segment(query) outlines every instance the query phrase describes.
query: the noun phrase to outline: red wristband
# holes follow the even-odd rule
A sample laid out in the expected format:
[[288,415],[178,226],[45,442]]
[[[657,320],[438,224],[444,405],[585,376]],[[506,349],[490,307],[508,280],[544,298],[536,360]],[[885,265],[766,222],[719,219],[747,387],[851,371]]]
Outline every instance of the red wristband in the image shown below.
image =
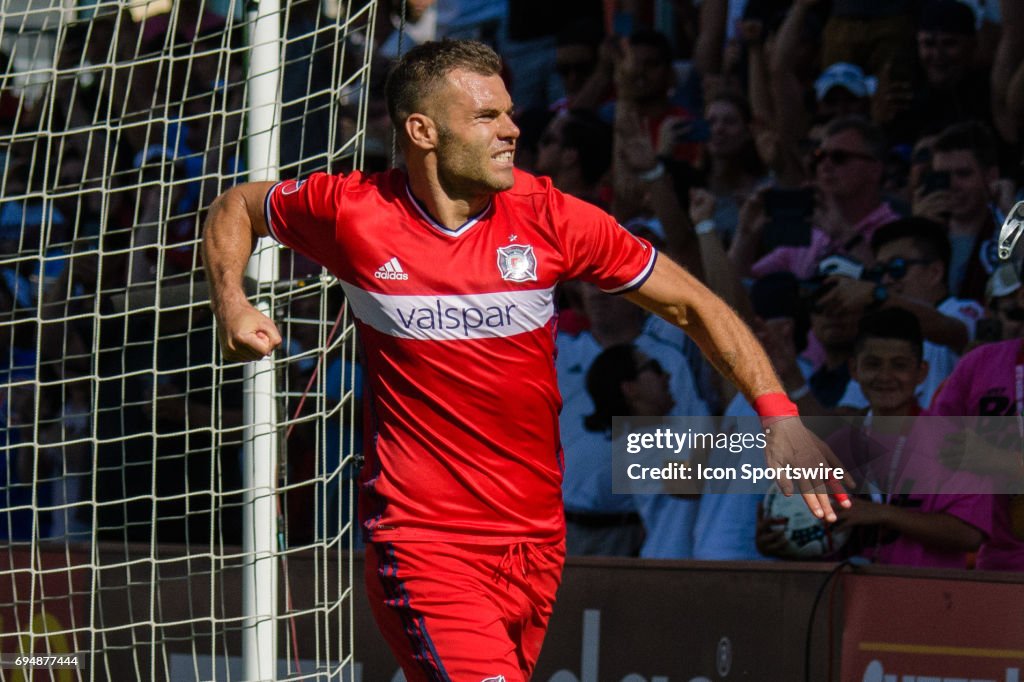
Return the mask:
[[799,416],[799,412],[796,404],[791,401],[785,393],[779,392],[761,395],[754,400],[753,408],[762,419],[784,417]]

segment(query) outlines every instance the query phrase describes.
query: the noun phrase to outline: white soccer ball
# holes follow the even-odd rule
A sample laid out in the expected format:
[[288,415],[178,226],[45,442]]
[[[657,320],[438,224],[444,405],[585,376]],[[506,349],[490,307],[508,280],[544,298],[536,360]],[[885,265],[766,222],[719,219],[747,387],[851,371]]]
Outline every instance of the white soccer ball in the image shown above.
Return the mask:
[[797,494],[787,497],[782,492],[777,483],[773,483],[765,495],[763,509],[764,517],[778,517],[787,519],[783,532],[787,540],[787,545],[782,551],[785,556],[793,558],[816,558],[835,552],[844,545],[849,536],[849,530],[836,530],[813,515],[801,495]]

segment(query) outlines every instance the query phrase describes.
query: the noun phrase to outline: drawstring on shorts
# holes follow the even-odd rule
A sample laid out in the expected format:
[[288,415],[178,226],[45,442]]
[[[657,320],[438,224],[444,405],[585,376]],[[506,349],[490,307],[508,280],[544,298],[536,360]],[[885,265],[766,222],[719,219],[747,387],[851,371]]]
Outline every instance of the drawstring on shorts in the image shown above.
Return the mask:
[[513,575],[512,571],[517,567],[523,578],[528,577],[530,561],[537,565],[543,558],[543,554],[535,543],[519,542],[510,545],[504,554],[498,568],[499,574],[509,578]]

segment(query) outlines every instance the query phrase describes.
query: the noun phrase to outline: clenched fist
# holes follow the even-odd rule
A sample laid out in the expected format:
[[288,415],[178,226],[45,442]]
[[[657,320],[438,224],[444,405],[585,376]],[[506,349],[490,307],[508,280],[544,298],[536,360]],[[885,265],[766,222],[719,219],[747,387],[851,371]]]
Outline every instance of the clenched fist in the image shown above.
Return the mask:
[[282,338],[274,321],[246,302],[218,312],[218,336],[224,358],[230,361],[252,361],[259,360],[269,355],[281,343]]

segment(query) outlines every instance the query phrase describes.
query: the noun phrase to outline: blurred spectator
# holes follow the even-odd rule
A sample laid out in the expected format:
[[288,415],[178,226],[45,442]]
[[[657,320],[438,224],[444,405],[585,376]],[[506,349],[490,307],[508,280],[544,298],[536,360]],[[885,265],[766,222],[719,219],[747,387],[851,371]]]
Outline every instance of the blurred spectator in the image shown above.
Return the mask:
[[[751,51],[750,70],[750,84],[751,100],[761,104],[759,110],[771,113],[765,119],[773,137],[768,140],[772,149],[765,157],[770,163],[780,184],[788,187],[796,185],[814,173],[802,167],[798,153],[800,144],[809,137],[820,141],[820,135],[811,130],[825,121],[815,117],[813,84],[819,75],[816,65],[819,60],[818,52],[821,36],[818,12],[825,6],[806,1],[794,2],[782,15],[783,19],[773,37],[768,19],[762,19],[764,49]],[[759,85],[762,80],[767,81],[767,87]]]
[[669,95],[676,83],[671,44],[663,34],[649,30],[638,30],[630,36],[616,64],[615,73],[615,82],[617,98],[615,119],[619,119],[622,102],[641,120],[653,147],[664,157],[696,165],[700,159],[701,147],[697,142],[673,137],[670,132],[672,126],[680,121],[691,121],[694,117],[690,111],[672,102]]
[[[635,218],[654,219],[661,225],[657,231],[667,253],[699,278],[704,276],[696,235],[684,204],[697,172],[688,164],[670,159],[656,152],[654,143],[639,111],[630,101],[620,99],[615,108],[613,155],[613,213],[621,223],[627,224]],[[669,117],[662,122],[665,129],[672,126],[680,119]],[[671,136],[662,138],[671,142]]]
[[555,114],[544,107],[543,109],[527,109],[514,115],[515,122],[520,131],[520,135],[516,142],[515,157],[515,163],[518,168],[534,174],[541,174],[537,169],[540,142],[549,124],[554,119]]
[[585,110],[573,110],[555,117],[548,125],[539,142],[536,170],[539,174],[550,176],[555,187],[568,194],[603,207],[606,199],[601,196],[602,181],[606,176],[612,160],[612,128],[595,114]]
[[672,399],[668,391],[668,376],[631,344],[609,346],[596,357],[586,373],[586,388],[593,405],[593,412],[583,417],[583,432],[570,444],[563,444],[564,469],[562,486],[566,520],[566,552],[570,555],[638,556],[644,537],[644,528],[632,496],[613,493],[613,469],[611,436],[612,418],[616,416],[664,414],[672,407]]
[[[908,310],[917,318],[925,339],[923,357],[930,371],[920,387],[919,404],[927,407],[935,393],[956,364],[960,353],[974,337],[976,321],[983,316],[983,309],[976,301],[949,296],[947,275],[950,253],[949,240],[940,226],[924,218],[905,218],[880,228],[871,241],[877,264],[869,281],[837,277],[833,288],[820,299],[819,306],[851,311],[858,316],[867,311],[896,307]],[[854,381],[839,401],[840,405],[859,409],[867,406],[867,401]]]
[[551,110],[560,111],[582,108],[596,108],[609,94],[612,81],[612,68],[607,53],[610,48],[602,46],[603,34],[600,24],[592,19],[583,18],[570,23],[557,35],[554,68],[561,82],[564,94],[551,105]]
[[[670,376],[670,390],[675,406],[670,414],[681,416],[704,416],[710,412],[700,396],[686,357],[673,345],[645,331],[646,312],[619,296],[607,294],[590,285],[581,285],[580,290],[584,312],[589,321],[589,328],[574,336],[560,332],[556,340],[557,350],[556,365],[559,388],[563,404],[559,422],[562,445],[569,458],[580,441],[592,440],[584,427],[584,418],[595,410],[586,389],[585,377],[595,359],[605,349],[622,344],[632,344],[651,358],[656,359]],[[565,483],[570,488],[576,484],[570,480]]]
[[870,103],[877,87],[877,78],[866,76],[860,66],[845,62],[836,62],[827,67],[815,82],[814,86],[819,116],[822,120],[854,115],[865,117],[870,117]]
[[[385,34],[377,49],[378,56],[391,60],[397,59],[399,55],[399,40],[400,30],[405,32],[401,37],[403,53],[412,47],[437,38],[438,23],[437,0],[396,0],[385,4],[389,6],[386,13],[391,30]],[[403,21],[401,14],[403,7],[406,14]]]
[[[669,390],[670,376],[660,363],[630,344],[610,347],[596,358],[587,375],[588,390],[594,402],[595,412],[586,419],[588,428],[610,430],[612,417],[655,417],[667,415],[675,403]],[[637,511],[642,522],[639,553],[642,558],[680,559],[691,558],[693,551],[693,527],[700,497],[670,494],[660,481],[629,482],[633,495],[616,495],[620,505],[628,504]],[[610,442],[595,446],[603,461],[590,463],[590,470],[602,472],[604,479],[599,486],[607,494],[612,490],[613,474]],[[660,466],[664,464],[664,453],[650,452],[648,460],[640,460],[645,466]],[[692,457],[693,451],[684,450],[671,456],[683,460]],[[641,428],[630,424],[627,429],[635,432]],[[567,472],[569,465],[569,456],[567,452]]]
[[915,212],[947,225],[952,252],[949,274],[950,290],[965,298],[982,299],[985,283],[997,264],[995,239],[1005,216],[993,201],[1000,186],[995,139],[989,129],[978,121],[953,125],[941,133],[932,144],[931,174],[925,176],[916,191]]
[[195,242],[198,235],[197,216],[199,193],[198,179],[202,174],[202,159],[182,147],[175,150],[152,144],[137,155],[135,159],[142,185],[137,190],[139,200],[136,226],[133,231],[128,280],[133,285],[156,281],[164,275],[191,273],[197,266]]
[[[566,193],[599,206],[605,206],[608,199],[606,180],[612,157],[612,128],[595,114],[587,110],[573,110],[554,115],[539,140],[535,166],[536,173],[550,176],[555,187]],[[589,325],[583,310],[578,281],[562,282],[558,287],[559,305],[559,330],[574,335]]]
[[[735,233],[739,217],[739,208],[758,185],[766,180],[766,168],[759,155],[754,139],[752,127],[753,117],[749,102],[742,95],[731,93],[721,93],[708,103],[705,110],[705,117],[709,130],[704,167],[708,189],[713,193],[715,200],[714,220],[716,229],[723,238],[727,247]],[[679,124],[683,136],[692,136],[698,124],[694,122]]]
[[643,332],[647,313],[622,297],[604,293],[591,285],[583,285],[582,290],[583,307],[590,322],[589,329],[574,337],[560,333],[557,340],[558,354],[556,362],[559,386],[563,400],[563,445],[571,442],[581,425],[582,416],[590,413],[592,408],[584,390],[584,378],[595,357],[603,350],[613,345],[633,343],[642,351],[658,361],[671,376],[670,386],[675,403],[673,414],[684,416],[708,415],[707,406],[698,395],[693,377],[684,356],[669,344]]
[[812,332],[824,351],[824,362],[808,377],[805,388],[800,386],[788,391],[793,395],[799,396],[808,390],[822,407],[830,409],[839,405],[851,379],[848,362],[852,356],[857,327],[861,312],[855,309],[828,306],[824,306],[819,302],[813,306],[810,317]]
[[751,273],[756,277],[776,271],[789,271],[804,279],[813,275],[818,263],[826,256],[833,254],[849,255],[863,262],[871,262],[870,239],[876,229],[896,219],[899,215],[882,199],[881,190],[886,150],[884,139],[877,127],[858,117],[836,119],[825,129],[825,137],[815,153],[817,198],[814,215],[814,225],[808,246],[781,246],[754,262],[760,250],[760,242],[765,222],[763,215],[741,222],[736,239],[730,249],[730,257],[742,273]]
[[913,62],[890,62],[881,73],[878,91],[875,100],[874,119],[885,129],[890,142],[913,143],[921,134],[934,134],[954,123],[970,120],[991,122],[991,102],[988,73],[977,71],[974,63],[976,26],[975,15],[971,8],[958,0],[923,0],[917,26],[917,71],[905,67]]
[[[820,300],[834,290],[837,277],[832,277],[831,273],[851,268],[859,270],[860,266],[852,261],[836,266],[837,256],[824,261],[820,267],[821,275],[798,283],[796,296],[809,313],[811,335],[802,328],[803,338],[792,342],[787,327],[779,327],[784,323],[760,324],[759,335],[790,398],[799,406],[802,415],[817,415],[831,413],[845,392],[850,381],[848,362],[851,356],[861,311],[840,306],[823,306]],[[789,273],[777,272],[763,277],[770,282]],[[814,352],[821,356],[816,358],[807,350],[809,338],[815,342]],[[769,288],[780,287],[780,295],[785,295],[788,289],[782,281]]]
[[1017,338],[1024,338],[1024,288],[1022,288],[1021,276],[1014,264],[1006,263],[997,268],[990,278],[986,288],[985,298],[991,317],[978,321],[978,340],[987,342],[1007,340]]

